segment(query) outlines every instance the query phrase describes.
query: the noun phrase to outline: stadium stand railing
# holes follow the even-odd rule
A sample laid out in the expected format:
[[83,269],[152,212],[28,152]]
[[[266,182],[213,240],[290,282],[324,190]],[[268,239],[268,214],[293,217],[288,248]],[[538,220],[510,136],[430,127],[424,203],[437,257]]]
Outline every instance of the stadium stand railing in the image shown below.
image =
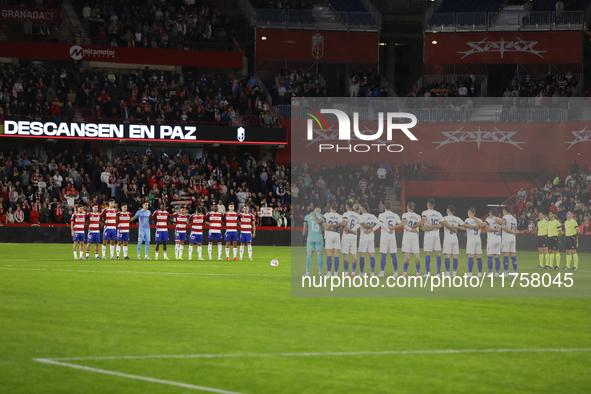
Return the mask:
[[[524,11],[519,13],[514,25],[503,26],[505,30],[520,31],[581,30],[586,29],[585,16],[584,11],[566,11],[560,12],[542,11],[530,12]],[[488,31],[493,27],[495,22],[501,14],[500,10],[493,12],[473,12],[451,13],[435,13],[425,18],[425,31],[430,32]]]
[[[541,187],[547,177],[545,172],[532,181],[523,186],[524,190],[529,194],[529,190],[525,188],[532,189]],[[513,212],[518,200],[517,195],[519,191],[514,192],[509,198],[502,202],[499,206],[509,206]],[[484,220],[488,217],[488,214],[481,218]]]

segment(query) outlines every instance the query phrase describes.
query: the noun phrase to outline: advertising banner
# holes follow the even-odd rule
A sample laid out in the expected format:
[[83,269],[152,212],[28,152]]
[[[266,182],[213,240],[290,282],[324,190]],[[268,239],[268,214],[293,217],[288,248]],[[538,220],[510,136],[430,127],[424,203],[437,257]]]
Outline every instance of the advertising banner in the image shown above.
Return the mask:
[[60,9],[56,8],[48,8],[38,7],[32,8],[24,6],[2,5],[0,8],[0,22],[24,22],[28,19],[33,23],[60,24]]

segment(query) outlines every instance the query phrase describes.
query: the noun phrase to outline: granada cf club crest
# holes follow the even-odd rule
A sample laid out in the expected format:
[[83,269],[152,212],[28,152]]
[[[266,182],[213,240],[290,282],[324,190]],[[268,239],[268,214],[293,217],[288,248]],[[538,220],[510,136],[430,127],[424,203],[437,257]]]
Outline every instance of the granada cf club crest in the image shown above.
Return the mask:
[[320,59],[323,57],[324,53],[324,37],[320,34],[318,33],[313,36],[312,37],[312,54],[315,59]]
[[238,141],[243,142],[245,139],[245,129],[243,127],[239,127],[237,130],[237,137]]

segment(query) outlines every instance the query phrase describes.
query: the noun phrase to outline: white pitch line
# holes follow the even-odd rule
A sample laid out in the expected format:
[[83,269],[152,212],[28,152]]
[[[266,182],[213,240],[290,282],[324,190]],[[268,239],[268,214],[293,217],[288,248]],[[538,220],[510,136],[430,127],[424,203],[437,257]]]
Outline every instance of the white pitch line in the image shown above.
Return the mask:
[[59,362],[51,359],[33,359],[38,362],[55,365],[103,374],[127,378],[130,379],[144,381],[161,384],[180,387],[190,389],[210,392],[222,394],[241,394],[241,393],[208,387],[189,384],[185,383],[166,380],[136,375],[129,374],[113,371],[79,365],[75,364]]
[[524,349],[459,349],[437,350],[418,350],[396,351],[370,351],[348,352],[328,352],[322,353],[318,352],[296,353],[269,353],[205,354],[171,355],[120,356],[82,357],[51,358],[46,360],[74,361],[77,360],[113,360],[138,359],[179,359],[202,358],[230,358],[245,357],[249,358],[258,357],[311,357],[334,356],[386,355],[403,355],[426,354],[454,354],[477,353],[518,353],[541,352],[590,352],[591,348],[550,348],[530,349],[526,348]]
[[115,273],[124,274],[134,274],[157,275],[176,275],[199,276],[279,276],[286,277],[292,275],[259,274],[239,273],[187,273],[165,272],[154,272],[132,271],[110,271],[106,270],[102,271],[96,270],[83,270],[45,269],[23,268],[18,268],[0,267],[0,270],[33,271],[60,272],[89,273],[102,273],[111,274]]

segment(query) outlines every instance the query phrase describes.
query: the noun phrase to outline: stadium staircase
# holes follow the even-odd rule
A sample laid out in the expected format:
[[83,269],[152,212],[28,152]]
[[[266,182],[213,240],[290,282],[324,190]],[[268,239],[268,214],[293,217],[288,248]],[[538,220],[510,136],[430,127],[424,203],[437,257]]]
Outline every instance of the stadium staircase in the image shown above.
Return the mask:
[[385,201],[390,201],[392,205],[392,209],[391,207],[392,212],[402,215],[401,206],[401,202],[396,199],[395,192],[395,188],[393,187],[386,187],[386,194]]
[[515,26],[518,26],[520,23],[519,19],[520,17],[520,12],[523,13],[523,5],[514,5],[510,6],[507,6],[502,9],[494,21],[489,28],[489,31],[511,31],[515,30]]
[[342,30],[347,28],[341,21],[336,12],[327,7],[316,5],[312,8],[312,13],[317,22],[319,29],[324,30]]
[[81,37],[87,39],[82,41],[88,40],[88,35],[83,23],[81,22],[79,17],[73,5],[70,0],[64,0],[62,4],[64,9],[66,12],[72,24],[80,33]]
[[[531,189],[536,188],[541,188],[545,181],[549,176],[544,172],[536,178],[530,182],[526,183],[522,186],[529,196]],[[517,203],[517,195],[519,191],[514,192],[507,200],[500,204],[500,206],[509,206],[513,213]],[[488,214],[481,218],[485,220]]]

